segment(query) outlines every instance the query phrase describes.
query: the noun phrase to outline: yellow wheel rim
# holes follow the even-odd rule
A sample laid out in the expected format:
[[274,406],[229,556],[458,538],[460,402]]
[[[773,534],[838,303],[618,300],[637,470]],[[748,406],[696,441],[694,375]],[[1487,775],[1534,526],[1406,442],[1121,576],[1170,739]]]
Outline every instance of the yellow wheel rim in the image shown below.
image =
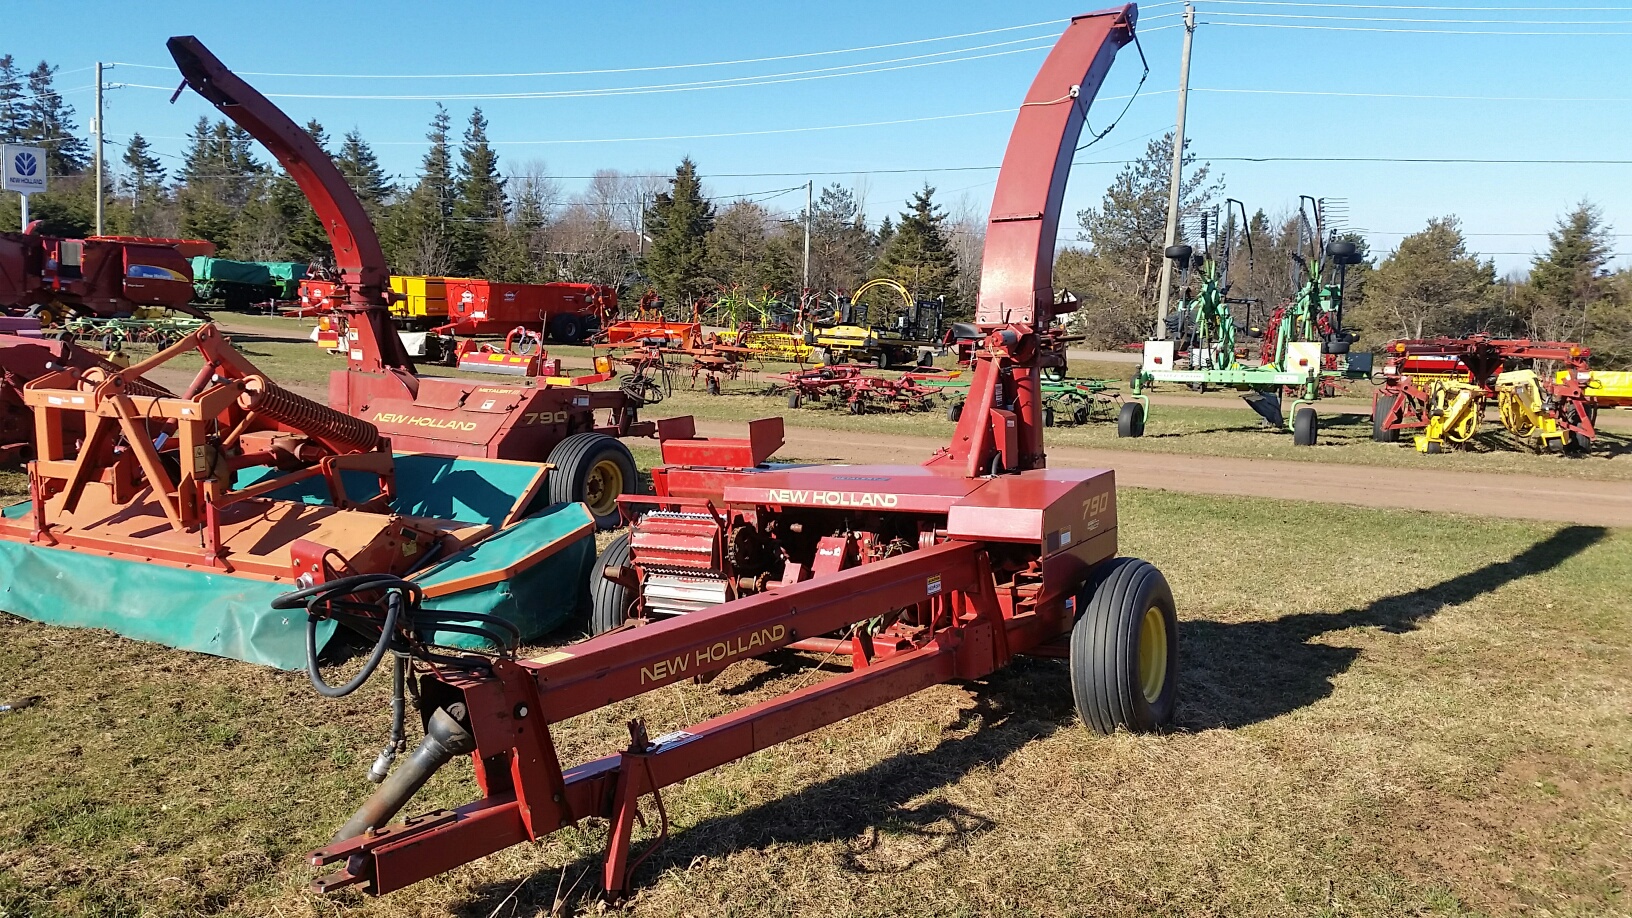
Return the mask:
[[599,461],[591,469],[585,480],[584,493],[584,502],[595,517],[605,516],[615,511],[617,504],[617,497],[624,492],[624,474],[615,459],[607,458]]
[[1141,625],[1138,649],[1139,669],[1139,680],[1143,694],[1147,702],[1154,703],[1159,699],[1165,685],[1168,661],[1168,638],[1164,617],[1161,610],[1153,605],[1145,612]]

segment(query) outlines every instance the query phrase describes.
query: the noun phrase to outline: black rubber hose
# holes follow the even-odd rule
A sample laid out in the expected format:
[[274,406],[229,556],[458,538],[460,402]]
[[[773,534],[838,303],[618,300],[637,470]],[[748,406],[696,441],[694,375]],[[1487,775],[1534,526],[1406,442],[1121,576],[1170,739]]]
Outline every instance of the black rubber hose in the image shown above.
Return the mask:
[[[386,596],[386,615],[379,638],[362,669],[353,679],[341,686],[332,686],[323,679],[318,667],[317,628],[320,618],[313,612],[309,613],[306,632],[307,659],[309,680],[316,691],[325,697],[338,698],[354,693],[374,672],[390,647],[403,602],[401,591],[391,591]],[[317,605],[320,600],[317,596],[312,596],[312,606]]]
[[406,707],[405,689],[409,665],[408,656],[399,652],[395,657],[395,663],[393,675],[392,722],[390,737],[367,775],[369,781],[376,784],[381,783],[388,776],[392,764],[406,743],[405,721]]

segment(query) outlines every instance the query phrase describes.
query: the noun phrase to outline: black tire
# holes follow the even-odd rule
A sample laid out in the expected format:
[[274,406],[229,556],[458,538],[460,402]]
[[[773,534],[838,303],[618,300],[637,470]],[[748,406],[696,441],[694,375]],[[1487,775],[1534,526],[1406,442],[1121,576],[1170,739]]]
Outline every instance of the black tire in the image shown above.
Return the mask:
[[637,592],[623,584],[606,578],[603,574],[605,568],[615,566],[628,567],[631,559],[630,534],[626,531],[613,539],[595,561],[591,574],[590,592],[591,604],[589,630],[592,635],[600,635],[622,626],[626,621]]
[[810,354],[810,359],[811,363],[825,366],[830,364],[830,355],[827,349],[823,348],[813,348]]
[[1319,426],[1317,411],[1311,407],[1300,407],[1295,414],[1293,432],[1295,446],[1313,446],[1317,443]]
[[861,415],[865,413],[865,405],[863,401],[859,399],[855,399],[848,403],[850,413],[856,415]]
[[1128,402],[1123,404],[1118,417],[1118,438],[1129,438],[1142,437],[1145,429],[1145,416],[1143,404],[1137,402]]
[[1075,705],[1085,725],[1101,734],[1112,734],[1119,728],[1135,732],[1154,732],[1170,726],[1176,709],[1178,672],[1178,632],[1176,612],[1169,584],[1158,569],[1144,560],[1122,557],[1101,564],[1077,597],[1078,616],[1070,637],[1069,673]]
[[799,392],[790,392],[787,397],[787,406],[791,409],[798,409],[801,405],[802,400]]
[[550,333],[553,339],[559,343],[569,345],[575,345],[581,343],[585,334],[585,323],[582,317],[571,313],[562,313],[555,316],[550,323]]
[[721,386],[718,377],[710,376],[705,379],[705,390],[708,395],[717,396],[721,394]]
[[1372,433],[1372,438],[1374,442],[1393,443],[1398,442],[1399,430],[1390,428],[1386,425],[1391,415],[1394,402],[1393,398],[1383,395],[1374,400],[1372,415],[1373,428]]
[[1164,256],[1169,259],[1182,263],[1188,263],[1192,256],[1194,251],[1192,247],[1188,245],[1179,244],[1166,247],[1164,251]]
[[878,369],[888,369],[890,365],[890,361],[887,350],[872,358],[870,362],[872,366]]
[[918,351],[916,360],[917,366],[922,368],[934,366],[935,353],[930,349],[926,348]]
[[1056,419],[1055,410],[1051,407],[1045,406],[1043,410],[1043,426],[1047,428],[1051,428],[1055,426]]
[[1078,426],[1085,425],[1091,420],[1091,412],[1087,406],[1078,406],[1073,410],[1072,415],[1073,423]]
[[963,412],[964,402],[956,402],[948,406],[946,414],[949,421],[955,422],[959,421]]
[[549,472],[547,484],[549,500],[553,503],[582,502],[588,508],[599,529],[608,530],[620,525],[621,515],[615,499],[619,494],[637,493],[639,481],[635,463],[627,447],[620,441],[602,433],[586,432],[571,435],[560,442],[550,452],[548,460],[554,467]]
[[1425,446],[1425,453],[1432,455],[1442,454],[1444,451],[1442,443],[1438,441],[1428,441]]

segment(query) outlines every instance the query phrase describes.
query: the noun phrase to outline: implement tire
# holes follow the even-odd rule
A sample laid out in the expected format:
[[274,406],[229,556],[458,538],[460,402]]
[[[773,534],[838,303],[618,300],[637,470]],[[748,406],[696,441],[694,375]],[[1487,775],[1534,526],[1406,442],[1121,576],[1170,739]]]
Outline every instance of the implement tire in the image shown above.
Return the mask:
[[1143,405],[1138,402],[1127,402],[1122,405],[1118,418],[1118,430],[1117,434],[1119,438],[1129,438],[1142,437],[1145,429],[1145,413]]
[[591,608],[589,627],[591,635],[599,635],[623,626],[636,593],[624,584],[606,578],[602,573],[608,566],[629,567],[631,558],[629,532],[617,536],[597,558],[592,569],[590,586]]
[[1399,436],[1399,429],[1390,429],[1387,425],[1392,413],[1394,399],[1386,396],[1380,396],[1374,400],[1372,415],[1372,439],[1376,442],[1391,443],[1398,442]]
[[1319,426],[1317,412],[1312,407],[1302,407],[1297,410],[1294,419],[1293,437],[1295,446],[1313,446],[1317,443]]
[[583,502],[589,510],[600,530],[614,529],[622,520],[616,499],[620,494],[637,493],[639,479],[634,460],[627,447],[620,441],[603,433],[585,432],[568,436],[551,450],[548,460],[554,467],[549,472],[547,484],[549,500],[553,503]]
[[1100,734],[1110,734],[1120,728],[1135,732],[1154,732],[1171,725],[1177,701],[1178,635],[1176,613],[1169,584],[1157,568],[1141,559],[1120,557],[1101,564],[1077,596],[1078,617],[1070,635],[1069,671],[1074,701],[1084,724]]

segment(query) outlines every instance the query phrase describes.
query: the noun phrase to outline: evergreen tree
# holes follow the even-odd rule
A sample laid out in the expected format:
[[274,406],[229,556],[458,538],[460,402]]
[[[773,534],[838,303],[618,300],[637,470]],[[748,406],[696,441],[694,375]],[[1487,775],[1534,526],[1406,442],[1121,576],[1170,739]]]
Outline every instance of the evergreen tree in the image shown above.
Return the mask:
[[1374,330],[1377,342],[1395,337],[1416,338],[1444,334],[1458,335],[1488,330],[1501,321],[1496,309],[1498,294],[1493,264],[1469,252],[1456,216],[1430,219],[1424,230],[1403,239],[1396,250],[1383,259],[1369,278],[1364,306],[1356,310],[1357,326]]
[[886,247],[896,231],[892,218],[887,214],[882,220],[878,229],[872,241],[875,252],[881,251]]
[[129,202],[132,231],[139,235],[157,235],[156,227],[158,212],[163,205],[165,177],[165,169],[148,142],[139,133],[133,135],[122,158],[126,171],[118,186],[120,195]]
[[426,136],[430,144],[422,162],[420,179],[407,196],[387,213],[381,238],[389,261],[400,273],[419,275],[442,275],[450,270],[451,248],[448,238],[448,222],[452,192],[452,162],[449,140],[450,116],[439,104]]
[[[322,262],[332,260],[332,249],[326,230],[299,186],[286,171],[279,169],[269,191],[272,207],[279,213],[286,228],[287,244],[279,259]],[[305,127],[305,131],[321,150],[328,154],[329,139],[323,126],[313,118]]]
[[229,242],[238,215],[250,201],[264,170],[251,154],[253,139],[243,130],[222,120],[212,123],[201,115],[190,134],[184,155],[177,197],[180,212],[179,229],[184,235],[224,244]]
[[23,142],[45,147],[49,172],[55,176],[76,175],[84,171],[91,159],[86,141],[75,135],[74,110],[53,87],[56,68],[42,61],[27,75],[29,98],[24,107]]
[[956,300],[958,268],[949,246],[945,225],[947,215],[933,202],[934,188],[927,184],[909,200],[910,209],[900,215],[900,220],[871,270],[874,278],[892,278],[907,286],[917,297],[927,299],[947,298],[947,318],[961,318],[968,310]]
[[1534,260],[1527,291],[1519,298],[1526,328],[1531,336],[1548,340],[1580,341],[1589,333],[1588,320],[1593,308],[1609,291],[1607,265],[1611,250],[1609,231],[1599,208],[1583,200],[1572,212],[1560,219],[1555,229],[1549,233],[1549,251]]
[[652,241],[644,262],[645,273],[659,293],[672,303],[688,305],[711,287],[706,272],[706,239],[714,224],[714,209],[703,196],[696,165],[688,156],[678,166],[669,190],[657,193],[645,219],[646,231]]
[[22,74],[17,67],[13,55],[0,56],[0,143],[15,143],[22,141],[26,117]]
[[853,192],[837,183],[823,188],[811,211],[811,253],[810,284],[818,291],[855,289],[866,277],[871,255],[871,238]]
[[396,193],[396,188],[383,171],[375,154],[357,130],[353,129],[344,136],[339,153],[334,157],[337,166],[372,217],[377,218],[385,205]]
[[477,271],[486,257],[491,239],[495,234],[503,233],[508,204],[495,152],[487,140],[487,121],[480,108],[475,108],[464,135],[460,162],[456,176],[450,223],[454,270],[466,274]]
[[737,289],[757,298],[763,291],[789,292],[799,283],[788,249],[770,214],[762,205],[747,201],[737,201],[725,208],[716,218],[706,240],[706,267],[709,280],[717,286]]

